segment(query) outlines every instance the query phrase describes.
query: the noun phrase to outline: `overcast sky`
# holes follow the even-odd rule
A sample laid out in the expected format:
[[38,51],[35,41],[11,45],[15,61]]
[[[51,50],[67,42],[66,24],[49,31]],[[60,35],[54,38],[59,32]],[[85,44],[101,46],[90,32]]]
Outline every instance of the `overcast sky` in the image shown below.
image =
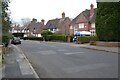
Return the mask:
[[67,17],[74,18],[78,15],[81,14],[79,13],[86,9],[90,9],[90,5],[91,3],[94,4],[95,9],[97,7],[96,0],[12,0],[11,4],[10,2],[11,17],[14,22],[20,22],[21,20],[21,18],[31,18],[29,19],[35,18],[39,21],[41,21],[41,19],[44,19],[45,20],[45,24],[48,20],[58,18],[61,18],[61,13],[64,12],[65,12],[65,16]]

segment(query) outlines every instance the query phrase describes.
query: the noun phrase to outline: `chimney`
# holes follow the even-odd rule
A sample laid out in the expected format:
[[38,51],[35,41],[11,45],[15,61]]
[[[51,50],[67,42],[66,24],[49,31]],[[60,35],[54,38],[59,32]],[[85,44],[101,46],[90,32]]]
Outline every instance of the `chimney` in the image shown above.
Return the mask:
[[41,30],[42,32],[44,28],[44,24],[45,20],[43,18],[41,21],[42,25]]
[[43,19],[41,21],[44,25],[45,20]]
[[90,8],[90,16],[93,16],[94,12],[94,5],[92,3],[90,6],[91,10]]
[[62,15],[62,19],[66,18],[65,17],[65,13],[63,11]]

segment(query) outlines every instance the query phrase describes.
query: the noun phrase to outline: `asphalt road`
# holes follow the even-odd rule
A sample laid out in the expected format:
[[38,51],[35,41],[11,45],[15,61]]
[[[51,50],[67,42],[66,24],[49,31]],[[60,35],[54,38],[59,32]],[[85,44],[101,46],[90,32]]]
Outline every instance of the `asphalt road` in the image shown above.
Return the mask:
[[16,45],[21,48],[25,54],[32,65],[39,76],[41,78],[117,78],[118,76],[118,55],[113,53],[101,51],[93,50],[82,48],[76,47],[71,44],[62,43],[46,42],[28,41],[22,41],[22,45]]

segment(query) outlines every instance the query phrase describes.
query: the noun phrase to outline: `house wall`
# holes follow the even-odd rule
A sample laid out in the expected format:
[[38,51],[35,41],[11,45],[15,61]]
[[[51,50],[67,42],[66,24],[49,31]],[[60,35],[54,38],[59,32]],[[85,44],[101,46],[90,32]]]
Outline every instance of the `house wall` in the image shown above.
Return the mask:
[[71,35],[75,34],[74,33],[74,26],[70,25],[72,26],[69,27],[73,26],[72,27],[72,29],[70,28],[69,33]]
[[69,20],[71,19],[67,19],[66,24],[66,33],[67,35],[70,34],[70,30],[69,32],[70,28],[69,26],[71,21]]
[[84,28],[79,28],[79,26],[80,22],[78,25],[78,31],[89,31],[90,25],[89,23],[84,23]]
[[82,13],[81,13],[76,22],[77,24],[82,23],[84,23],[89,22]]

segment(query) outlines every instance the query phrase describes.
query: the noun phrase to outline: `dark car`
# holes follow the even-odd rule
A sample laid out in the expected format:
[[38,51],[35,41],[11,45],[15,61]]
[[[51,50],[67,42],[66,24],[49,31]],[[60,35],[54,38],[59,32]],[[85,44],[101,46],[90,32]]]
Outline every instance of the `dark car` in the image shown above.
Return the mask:
[[15,37],[11,40],[11,44],[21,44],[20,38],[16,37]]

